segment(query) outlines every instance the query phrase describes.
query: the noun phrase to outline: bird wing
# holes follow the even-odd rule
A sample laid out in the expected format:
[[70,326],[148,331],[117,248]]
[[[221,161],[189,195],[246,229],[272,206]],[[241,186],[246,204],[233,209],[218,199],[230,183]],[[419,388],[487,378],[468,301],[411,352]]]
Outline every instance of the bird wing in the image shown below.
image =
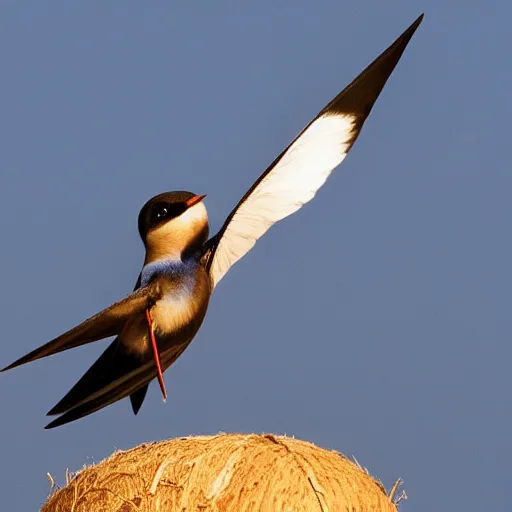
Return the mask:
[[[86,416],[130,395],[135,414],[137,413],[136,404],[140,408],[150,381],[156,377],[154,363],[150,351],[143,355],[136,355],[130,351],[125,344],[116,339],[111,344],[68,393],[49,411],[47,415],[61,415],[46,426],[46,429],[54,428]],[[188,345],[190,340],[185,339],[165,349],[161,354],[162,364],[164,371],[178,358]]]
[[105,338],[119,334],[127,319],[132,315],[141,312],[159,298],[159,288],[151,284],[138,289],[120,301],[110,306],[58,337],[17,360],[0,371],[5,371],[35,360]]
[[422,14],[397,40],[374,61],[321,111],[276,159],[258,179],[230,214],[218,234],[209,240],[206,245],[203,260],[215,286],[232,266],[250,250],[258,239],[276,222],[290,215],[312,199],[331,173],[343,160],[355,142],[368,115],[414,33],[423,19]]

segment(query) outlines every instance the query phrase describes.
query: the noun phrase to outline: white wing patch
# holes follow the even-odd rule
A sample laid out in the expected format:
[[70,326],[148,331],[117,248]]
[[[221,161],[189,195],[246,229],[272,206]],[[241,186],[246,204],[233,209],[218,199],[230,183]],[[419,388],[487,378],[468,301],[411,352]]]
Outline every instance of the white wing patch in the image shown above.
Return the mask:
[[356,115],[330,113],[325,114],[314,121],[293,143],[271,171],[263,179],[240,206],[227,226],[216,248],[210,270],[214,286],[219,282],[232,265],[245,255],[255,243],[273,224],[295,212],[304,204],[312,199],[331,173],[344,159],[354,138]]

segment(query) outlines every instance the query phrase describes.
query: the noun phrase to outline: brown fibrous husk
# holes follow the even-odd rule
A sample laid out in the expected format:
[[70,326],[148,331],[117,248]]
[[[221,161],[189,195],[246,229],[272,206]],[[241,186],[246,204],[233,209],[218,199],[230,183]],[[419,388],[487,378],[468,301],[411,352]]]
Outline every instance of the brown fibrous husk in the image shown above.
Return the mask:
[[67,485],[51,495],[40,512],[192,512],[253,512],[257,511],[330,512],[397,511],[391,495],[387,495],[382,485],[357,464],[337,452],[322,449],[310,443],[283,436],[272,435],[220,434],[213,436],[188,437],[141,445],[127,451],[119,451],[97,465],[87,467],[74,475]]

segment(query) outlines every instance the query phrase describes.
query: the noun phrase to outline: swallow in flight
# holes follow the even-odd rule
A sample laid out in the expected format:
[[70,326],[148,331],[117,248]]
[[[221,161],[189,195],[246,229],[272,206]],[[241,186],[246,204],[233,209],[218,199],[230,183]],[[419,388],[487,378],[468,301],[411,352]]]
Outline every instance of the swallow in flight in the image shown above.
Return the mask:
[[210,239],[207,212],[203,202],[204,196],[186,192],[167,192],[154,197],[143,206],[138,218],[138,229],[146,250],[145,261],[133,293],[6,367],[4,371],[35,360],[102,339],[115,336],[114,340],[69,392],[49,411],[48,415],[60,415],[45,427],[52,428],[81,418],[129,396],[133,410],[137,414],[143,402],[150,382],[157,377],[165,400],[166,393],[162,374],[183,352],[193,339],[204,319],[211,294],[226,272],[253,247],[256,241],[276,222],[290,215],[312,199],[331,173],[343,160],[355,142],[368,115],[422,19],[422,14],[409,28],[321,111],[282,152],[252,186],[229,215],[219,232]]

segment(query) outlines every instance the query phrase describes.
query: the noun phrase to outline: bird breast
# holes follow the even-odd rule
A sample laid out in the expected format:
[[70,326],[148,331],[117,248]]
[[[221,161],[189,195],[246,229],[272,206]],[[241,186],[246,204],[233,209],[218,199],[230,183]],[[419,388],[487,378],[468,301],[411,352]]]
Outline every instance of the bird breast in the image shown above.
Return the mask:
[[182,329],[192,322],[200,312],[203,306],[203,297],[194,295],[194,290],[185,285],[175,287],[173,290],[166,291],[164,295],[151,309],[151,314],[154,330],[159,333],[165,335],[169,335]]
[[[160,269],[160,274],[156,276],[154,285],[159,288],[161,298],[151,307],[150,312],[153,329],[158,338],[163,339],[179,335],[192,339],[204,319],[211,291],[211,283],[208,275],[203,267],[198,266],[190,268],[180,267],[175,271],[171,268]],[[150,349],[150,340],[146,314],[138,314],[131,318],[126,324],[120,336],[122,341],[130,351],[144,356]]]

